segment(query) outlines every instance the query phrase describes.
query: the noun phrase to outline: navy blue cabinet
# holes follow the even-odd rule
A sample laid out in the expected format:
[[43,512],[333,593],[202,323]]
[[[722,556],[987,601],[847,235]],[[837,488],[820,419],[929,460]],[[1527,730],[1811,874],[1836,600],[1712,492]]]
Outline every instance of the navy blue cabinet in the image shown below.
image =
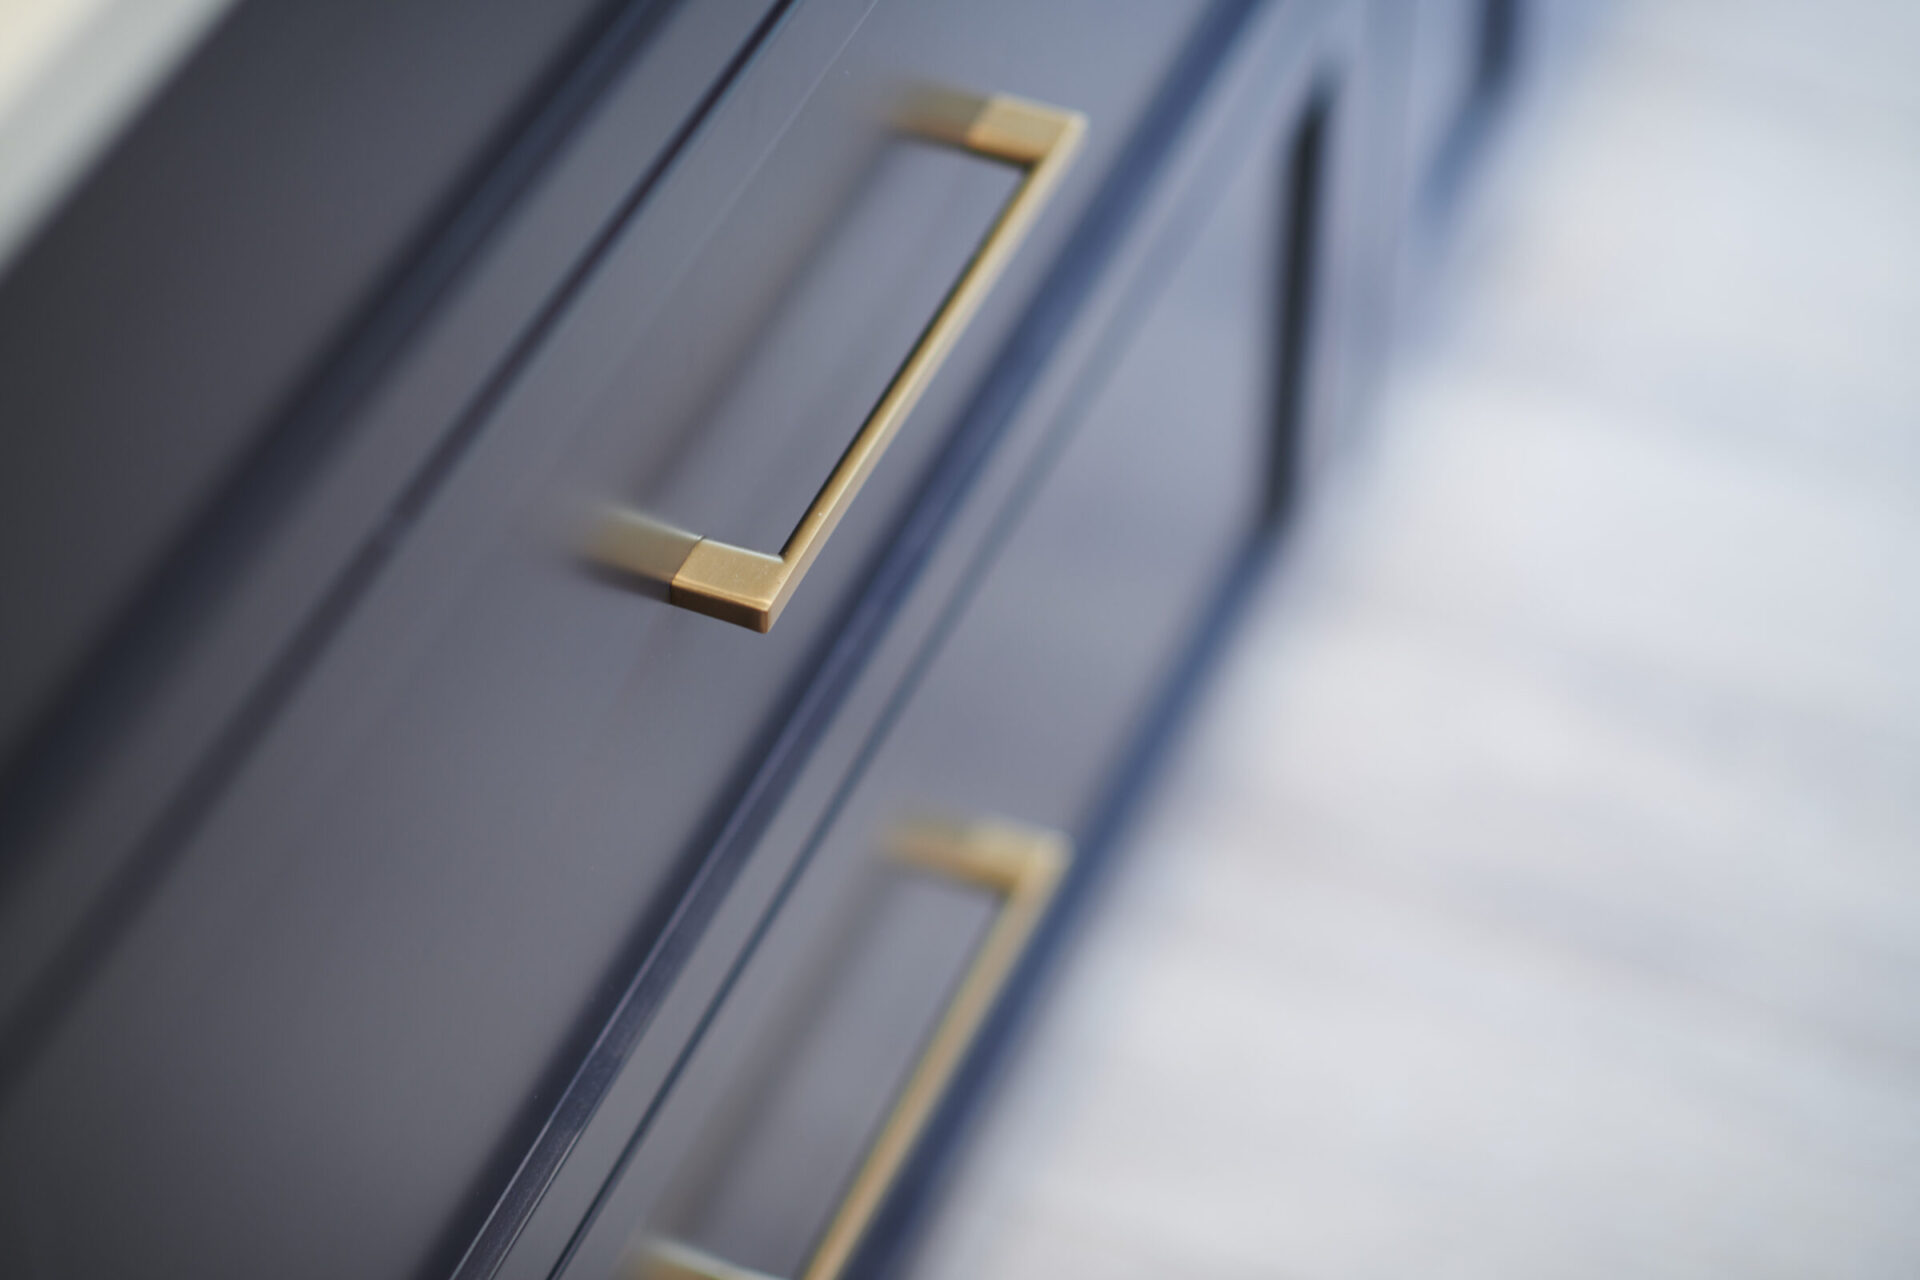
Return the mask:
[[[242,5],[0,281],[6,481],[35,488],[6,526],[10,599],[59,601],[9,618],[0,826],[0,1270],[25,1275],[595,1276],[726,1262],[778,1274],[887,1266],[1031,979],[1227,610],[1383,362],[1408,186],[1431,166],[1432,78],[1438,29],[1490,56],[1485,14],[1424,14],[1417,41],[1396,6],[1340,0],[915,4],[886,0],[614,5],[485,18],[445,3],[369,15],[285,77],[288,16]],[[929,332],[940,361],[765,635],[686,608],[673,574],[613,570],[591,549],[612,510],[770,553],[793,531]],[[1001,94],[1083,119],[1086,141],[965,325],[936,325],[958,281],[999,243],[1020,170],[898,123],[930,94],[986,112]],[[182,270],[198,311],[108,290],[61,304],[117,310],[30,335],[33,310],[109,262],[117,227],[143,256],[199,252],[179,221],[251,210],[257,224]],[[914,831],[1044,850],[1050,895],[901,862]],[[58,541],[110,518],[126,459],[175,450],[117,545]],[[262,144],[218,153],[212,106],[259,119]],[[214,154],[193,190],[156,194],[153,167]],[[325,191],[357,212],[330,224],[275,183]],[[463,87],[434,122],[413,121],[436,74]],[[149,330],[177,346],[178,386],[154,372]],[[280,257],[286,290],[235,286]]]

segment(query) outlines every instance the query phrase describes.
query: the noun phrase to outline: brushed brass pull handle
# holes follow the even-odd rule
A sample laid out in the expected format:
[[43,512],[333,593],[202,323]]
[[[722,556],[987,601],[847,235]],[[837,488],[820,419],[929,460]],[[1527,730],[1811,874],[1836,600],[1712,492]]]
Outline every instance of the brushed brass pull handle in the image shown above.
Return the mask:
[[1024,176],[942,304],[777,555],[739,547],[679,530],[630,507],[608,512],[595,532],[591,555],[609,568],[666,584],[670,603],[761,632],[769,630],[897,431],[932,380],[1055,189],[1085,131],[1082,115],[1009,97],[926,91],[912,98],[900,123],[908,135],[1020,167]]
[[[842,1274],[958,1070],[1045,913],[1071,858],[1071,842],[1061,833],[994,821],[947,823],[921,821],[899,825],[889,834],[888,853],[901,864],[1000,895],[1002,906],[831,1218],[799,1280],[836,1280]],[[676,1241],[653,1241],[640,1273],[647,1280],[770,1280],[764,1276]]]

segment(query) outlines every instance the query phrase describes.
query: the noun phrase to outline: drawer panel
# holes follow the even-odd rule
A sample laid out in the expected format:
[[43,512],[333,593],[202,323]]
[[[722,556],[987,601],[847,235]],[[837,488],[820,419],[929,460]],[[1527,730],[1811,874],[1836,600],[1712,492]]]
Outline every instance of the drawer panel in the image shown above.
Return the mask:
[[[864,764],[809,836],[784,897],[775,893],[767,925],[657,1106],[642,1122],[571,1248],[567,1280],[638,1274],[703,1255],[774,1275],[802,1275],[866,1162],[1002,909],[997,895],[900,865],[901,832],[927,819],[965,823],[976,818],[1071,833],[1087,830],[1159,693],[1240,557],[1271,523],[1275,458],[1284,452],[1274,349],[1281,319],[1302,131],[1319,128],[1321,75],[1350,49],[1351,28],[1313,21],[1311,7],[1269,16],[1210,110],[1176,186],[1134,248],[1108,311],[1052,394],[1039,395],[1026,423],[1037,435],[1029,469],[982,518],[995,533],[974,561],[948,627],[919,649],[913,677],[862,754]],[[1317,355],[1294,372],[1305,380],[1329,357]]]
[[[949,423],[1192,21],[1193,6],[1138,3],[1121,19],[1105,4],[927,6],[820,0],[797,6],[687,152],[604,251],[537,352],[501,380],[488,412],[423,472],[393,528],[406,539],[368,578],[339,589],[340,621],[205,816],[180,833],[169,871],[13,1090],[0,1117],[7,1246],[77,1274],[394,1276],[450,1266],[542,1125],[555,1097],[642,963],[661,954],[675,911],[944,439]],[[762,636],[676,608],[584,565],[582,526],[602,502],[631,503],[748,546],[775,547],[1004,199],[1004,175],[896,142],[884,113],[902,86],[919,82],[1016,92],[1085,110],[1095,131],[1079,167],[874,474],[775,629]]]
[[[468,178],[468,169],[506,137],[546,77],[603,27],[605,5],[579,0],[536,5],[418,1],[402,6],[297,0],[268,6],[200,5],[213,26],[141,114],[70,192],[59,217],[0,269],[0,420],[8,423],[0,472],[0,582],[12,616],[0,632],[0,760],[11,761],[38,716],[174,549],[309,370],[318,348],[333,339]],[[8,147],[46,147],[46,138],[10,109]],[[153,38],[148,23],[114,24],[133,50]],[[102,56],[92,75],[125,64]],[[434,109],[419,110],[425,81]]]
[[[518,149],[548,180],[501,212],[480,253],[434,307],[416,287],[402,291],[420,324],[409,336],[385,322],[354,338],[313,397],[320,402],[258,462],[264,477],[238,487],[205,535],[212,551],[150,586],[157,618],[132,626],[116,642],[122,658],[81,690],[77,705],[0,786],[0,1051],[0,1075],[15,1065],[19,1027],[46,998],[44,987],[116,894],[115,880],[150,880],[155,831],[188,795],[207,795],[212,771],[224,771],[286,692],[288,668],[302,666],[346,612],[340,599],[397,545],[423,470],[447,454],[448,435],[481,412],[495,370],[526,342],[588,243],[673,148],[676,136],[765,16],[768,0],[714,0],[646,14],[642,47],[612,92],[592,112],[569,95],[542,110],[550,154],[531,144]],[[359,401],[338,385],[364,382],[369,350],[405,352]],[[425,255],[431,265],[450,273],[473,245],[458,239]],[[551,117],[590,117],[554,155]],[[528,179],[523,164],[482,184],[496,194]],[[327,185],[324,166],[305,179],[313,190]]]

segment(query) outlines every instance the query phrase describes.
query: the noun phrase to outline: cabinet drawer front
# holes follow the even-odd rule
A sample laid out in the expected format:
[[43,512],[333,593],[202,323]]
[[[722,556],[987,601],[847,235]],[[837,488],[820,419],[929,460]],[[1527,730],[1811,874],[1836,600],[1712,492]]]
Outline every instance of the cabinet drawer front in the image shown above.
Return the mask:
[[[81,1274],[396,1276],[453,1266],[621,995],[645,964],[671,965],[700,927],[676,909],[695,877],[712,875],[715,843],[948,432],[948,425],[1191,23],[1195,5],[1097,3],[916,5],[816,0],[795,6],[677,162],[601,250],[536,350],[498,379],[485,414],[449,438],[392,517],[398,548],[335,593],[338,622],[205,814],[176,835],[166,872],[16,1083],[0,1117],[6,1247]],[[903,84],[1022,94],[1084,111],[1093,129],[1081,160],[867,483],[775,629],[763,636],[676,608],[586,564],[584,525],[600,503],[631,503],[742,546],[777,546],[1007,198],[1004,175],[896,138],[884,113]]]
[[[899,866],[902,835],[935,822],[1084,833],[1112,798],[1109,788],[1233,569],[1271,526],[1277,432],[1290,428],[1272,354],[1289,290],[1285,281],[1297,182],[1327,188],[1301,165],[1302,137],[1329,128],[1323,72],[1350,50],[1351,25],[1311,24],[1299,10],[1264,24],[1218,101],[1151,233],[1143,232],[1106,313],[1053,394],[1036,398],[1032,464],[987,517],[997,536],[977,554],[947,629],[920,646],[915,675],[861,755],[866,762],[811,834],[790,883],[658,1105],[646,1115],[576,1238],[564,1276],[735,1274],[727,1266],[775,1276],[837,1276],[849,1217],[864,1223],[876,1169],[898,1171],[884,1156],[920,1093],[1004,910],[997,896]],[[1305,380],[1323,356],[1293,370]]]

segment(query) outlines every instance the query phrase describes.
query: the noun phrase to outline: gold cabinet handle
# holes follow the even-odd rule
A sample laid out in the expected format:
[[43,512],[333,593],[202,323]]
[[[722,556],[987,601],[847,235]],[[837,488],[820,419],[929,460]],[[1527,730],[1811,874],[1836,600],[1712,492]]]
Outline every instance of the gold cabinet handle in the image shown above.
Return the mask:
[[[1001,895],[1001,908],[829,1222],[798,1280],[838,1280],[934,1113],[1045,913],[1071,857],[1071,841],[1060,833],[994,821],[966,823],[913,822],[896,827],[889,835],[888,852],[901,864]],[[646,1280],[771,1280],[762,1274],[738,1266],[678,1241],[651,1241],[639,1274]]]
[[931,91],[915,95],[904,115],[901,128],[911,136],[1017,166],[1025,174],[950,292],[777,555],[735,546],[677,529],[630,507],[606,513],[595,531],[591,555],[608,568],[665,584],[672,604],[761,632],[768,631],[903,422],[928,386],[1057,186],[1086,128],[1081,114],[1007,97]]

